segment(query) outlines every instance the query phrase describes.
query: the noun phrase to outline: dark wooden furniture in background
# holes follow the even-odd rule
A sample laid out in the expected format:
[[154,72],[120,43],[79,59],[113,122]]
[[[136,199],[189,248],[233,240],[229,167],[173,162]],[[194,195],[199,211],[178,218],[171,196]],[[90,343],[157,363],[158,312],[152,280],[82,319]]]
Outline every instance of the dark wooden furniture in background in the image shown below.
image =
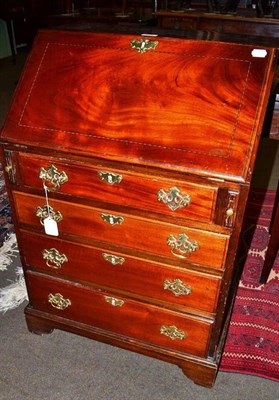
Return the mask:
[[[195,31],[206,32],[208,35],[207,39],[218,40],[218,35],[225,34],[255,36],[255,44],[258,37],[269,37],[274,39],[279,37],[279,19],[250,17],[237,15],[229,15],[199,12],[185,12],[181,13],[177,12],[163,11],[159,10],[156,14],[158,18],[158,27],[165,29],[175,29],[185,31],[190,30]],[[233,36],[231,41],[234,41]]]
[[240,272],[235,257],[257,149],[273,76],[275,52],[271,49],[214,42],[128,35],[93,34],[81,32],[42,31],[36,39],[1,134],[2,160],[30,302],[25,311],[30,332],[48,333],[57,328],[82,335],[174,363],[181,367],[186,375],[199,384],[211,387],[216,377]]
[[14,32],[13,24],[13,20],[18,20],[16,19],[24,20],[26,17],[26,13],[23,2],[21,1],[5,2],[7,1],[0,0],[0,18],[4,20],[6,22],[10,46],[11,48],[12,57],[14,64],[16,60],[16,52]]

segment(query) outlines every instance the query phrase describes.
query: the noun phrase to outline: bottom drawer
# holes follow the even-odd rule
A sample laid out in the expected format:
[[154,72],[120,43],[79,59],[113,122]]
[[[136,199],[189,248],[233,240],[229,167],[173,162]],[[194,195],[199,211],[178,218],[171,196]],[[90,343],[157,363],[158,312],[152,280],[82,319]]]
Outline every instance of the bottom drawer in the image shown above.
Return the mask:
[[61,280],[40,275],[32,272],[28,272],[26,278],[29,295],[30,303],[36,309],[103,329],[163,347],[168,348],[206,358],[209,338],[211,333],[212,321],[164,309],[159,307],[118,296],[117,298],[106,292],[102,292],[91,288]]

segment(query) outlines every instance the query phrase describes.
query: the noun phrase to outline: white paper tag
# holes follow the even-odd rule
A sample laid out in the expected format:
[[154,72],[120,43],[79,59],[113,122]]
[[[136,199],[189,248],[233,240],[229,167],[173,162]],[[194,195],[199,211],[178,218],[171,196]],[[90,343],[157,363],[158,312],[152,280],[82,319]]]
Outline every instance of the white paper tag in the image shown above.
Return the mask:
[[267,51],[264,49],[253,49],[253,51],[251,53],[253,57],[260,58],[265,58],[267,55]]
[[44,219],[44,229],[46,234],[48,235],[55,236],[59,236],[58,226],[56,221],[49,216],[48,217]]

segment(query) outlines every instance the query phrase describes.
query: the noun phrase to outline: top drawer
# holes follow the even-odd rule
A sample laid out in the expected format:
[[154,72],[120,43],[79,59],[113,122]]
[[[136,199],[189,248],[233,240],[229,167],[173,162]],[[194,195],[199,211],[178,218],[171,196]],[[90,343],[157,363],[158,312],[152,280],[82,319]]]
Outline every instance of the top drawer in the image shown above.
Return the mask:
[[12,162],[17,164],[15,179],[17,183],[34,188],[42,189],[42,178],[46,178],[46,185],[52,190],[60,193],[97,201],[103,201],[162,214],[166,216],[202,221],[208,223],[213,222],[218,188],[213,185],[202,185],[181,180],[164,179],[160,177],[140,174],[125,170],[104,167],[100,165],[92,165],[46,157],[20,153],[13,153]]

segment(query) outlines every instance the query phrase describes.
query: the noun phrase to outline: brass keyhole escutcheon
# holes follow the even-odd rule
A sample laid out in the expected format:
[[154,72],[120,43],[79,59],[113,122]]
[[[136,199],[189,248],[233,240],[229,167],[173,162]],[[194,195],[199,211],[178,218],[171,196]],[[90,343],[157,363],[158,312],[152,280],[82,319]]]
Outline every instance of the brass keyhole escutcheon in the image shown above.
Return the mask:
[[104,260],[112,264],[112,265],[116,265],[120,264],[121,265],[125,262],[125,258],[123,257],[118,256],[111,254],[106,253],[102,253],[102,258],[103,256]]
[[113,226],[114,225],[120,225],[124,222],[124,218],[120,216],[116,216],[111,214],[101,213],[100,215],[103,221]]
[[103,181],[107,182],[109,185],[113,185],[121,182],[122,180],[122,176],[123,175],[110,172],[103,171],[99,171],[98,174],[99,178]]
[[105,301],[115,307],[122,307],[124,305],[124,301],[120,299],[115,298],[110,296],[104,296]]
[[131,40],[131,47],[140,53],[144,53],[151,50],[154,50],[157,46],[159,42],[157,41],[152,41],[148,39],[144,38],[140,39],[141,40],[135,39]]

